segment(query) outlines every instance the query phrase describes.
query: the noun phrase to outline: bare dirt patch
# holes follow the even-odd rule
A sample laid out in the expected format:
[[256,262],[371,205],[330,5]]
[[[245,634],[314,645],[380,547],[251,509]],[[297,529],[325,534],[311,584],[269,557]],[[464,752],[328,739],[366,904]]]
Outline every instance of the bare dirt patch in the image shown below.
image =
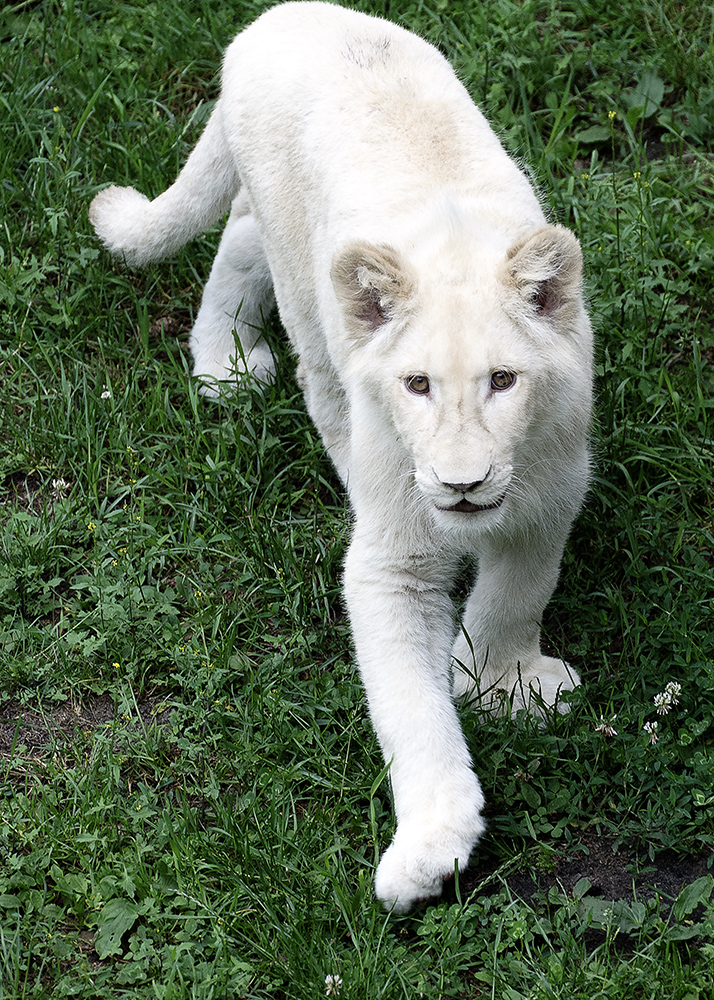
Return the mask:
[[[584,838],[561,853],[552,854],[552,863],[543,868],[535,864],[527,870],[514,871],[497,879],[506,883],[514,895],[530,903],[536,897],[545,897],[553,886],[570,897],[575,887],[585,877],[590,883],[589,896],[596,896],[606,900],[642,901],[658,898],[664,914],[682,889],[711,870],[714,857],[711,851],[691,857],[668,850],[658,853],[654,860],[638,852],[635,845],[625,846],[612,837],[594,836]],[[461,881],[462,897],[480,886],[487,891],[493,888],[497,878],[494,871],[484,866],[471,868],[464,872]]]
[[7,476],[0,486],[0,504],[11,503],[18,509],[38,514],[42,513],[44,505],[43,492],[43,480],[38,474],[19,472]]
[[[15,701],[8,702],[0,710],[0,759],[9,760],[17,747],[24,747],[27,752],[40,757],[54,750],[59,746],[65,747],[74,740],[78,732],[86,732],[114,722],[120,718],[115,700],[110,695],[99,695],[81,704],[65,702],[55,706],[42,706],[32,708]],[[163,713],[156,710],[163,699],[147,697],[136,701],[132,718],[122,720],[122,724],[129,728],[140,725],[149,726]]]

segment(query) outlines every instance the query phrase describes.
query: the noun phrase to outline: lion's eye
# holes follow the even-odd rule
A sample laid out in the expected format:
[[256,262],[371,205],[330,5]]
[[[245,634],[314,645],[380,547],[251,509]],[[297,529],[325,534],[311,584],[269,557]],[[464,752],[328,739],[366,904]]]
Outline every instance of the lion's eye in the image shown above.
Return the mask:
[[405,380],[406,386],[410,392],[419,395],[425,395],[429,393],[430,388],[429,379],[423,375],[412,375]]
[[492,373],[491,378],[491,388],[495,391],[502,391],[511,387],[516,382],[516,375],[511,372],[503,370],[499,370]]

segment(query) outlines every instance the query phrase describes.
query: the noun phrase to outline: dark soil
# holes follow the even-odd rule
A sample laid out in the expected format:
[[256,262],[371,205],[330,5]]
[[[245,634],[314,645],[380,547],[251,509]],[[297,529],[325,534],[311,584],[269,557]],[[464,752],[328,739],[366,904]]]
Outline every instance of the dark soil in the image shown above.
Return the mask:
[[[587,895],[611,901],[619,900],[644,902],[657,897],[664,916],[682,888],[711,870],[714,857],[711,851],[694,856],[680,854],[668,849],[657,853],[654,860],[637,850],[636,845],[626,846],[611,837],[587,835],[561,852],[554,852],[547,866],[540,866],[535,862],[525,870],[521,869],[499,877],[516,896],[530,903],[534,897],[544,898],[553,886],[570,897],[577,882],[584,878],[592,884]],[[477,889],[488,892],[495,888],[496,878],[493,869],[478,866],[467,869],[460,878],[462,898]]]
[[[108,695],[93,697],[80,706],[65,702],[55,706],[43,706],[37,709],[31,708],[16,701],[10,701],[0,708],[0,759],[9,763],[16,749],[23,746],[23,752],[40,758],[60,747],[65,748],[74,740],[78,732],[86,732],[111,723],[116,719],[117,709],[114,699]],[[138,712],[141,722],[136,717],[127,721],[126,728],[131,729],[132,725],[151,725],[157,717],[156,709],[162,698],[142,698],[135,704],[134,715]]]

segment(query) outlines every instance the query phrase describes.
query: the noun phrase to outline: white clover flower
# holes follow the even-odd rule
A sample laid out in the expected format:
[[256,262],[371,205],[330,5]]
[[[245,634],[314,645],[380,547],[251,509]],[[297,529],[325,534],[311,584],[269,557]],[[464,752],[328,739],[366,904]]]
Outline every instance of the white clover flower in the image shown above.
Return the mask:
[[52,494],[53,498],[57,500],[64,499],[66,496],[71,484],[63,478],[60,478],[52,480]]
[[681,684],[677,682],[669,682],[666,686],[664,693],[669,697],[671,706],[679,704],[679,698],[682,688]]
[[649,738],[649,744],[652,745],[658,743],[659,737],[657,734],[658,722],[654,721],[655,722],[647,722],[643,724],[643,729],[647,734]]
[[657,714],[664,715],[668,713],[671,706],[671,702],[666,692],[661,692],[654,696],[653,701],[657,711]]
[[658,714],[663,715],[667,714],[672,706],[679,704],[679,698],[682,688],[680,683],[676,682],[669,682],[666,686],[664,691],[654,696],[653,700]]
[[600,732],[603,736],[610,737],[617,736],[617,731],[613,725],[617,715],[613,715],[609,721],[604,719],[602,715],[600,717],[600,723],[594,727],[596,732]]
[[335,996],[339,995],[342,984],[342,979],[339,975],[333,974],[328,974],[325,978],[325,991],[327,996]]
[[107,399],[111,398],[111,391],[104,385],[104,390],[101,394],[101,399]]

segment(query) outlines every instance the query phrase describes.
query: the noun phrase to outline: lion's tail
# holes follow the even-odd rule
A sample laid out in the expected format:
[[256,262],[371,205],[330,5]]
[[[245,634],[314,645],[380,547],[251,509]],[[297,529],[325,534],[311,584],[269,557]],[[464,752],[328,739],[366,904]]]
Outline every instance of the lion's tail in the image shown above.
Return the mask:
[[130,265],[139,266],[172,254],[197,234],[206,230],[227,211],[240,186],[237,169],[226,140],[222,120],[222,108],[219,100],[199,141],[173,185],[152,201],[132,187],[111,186],[96,194],[89,208],[90,219],[98,236],[113,254],[124,257]]

